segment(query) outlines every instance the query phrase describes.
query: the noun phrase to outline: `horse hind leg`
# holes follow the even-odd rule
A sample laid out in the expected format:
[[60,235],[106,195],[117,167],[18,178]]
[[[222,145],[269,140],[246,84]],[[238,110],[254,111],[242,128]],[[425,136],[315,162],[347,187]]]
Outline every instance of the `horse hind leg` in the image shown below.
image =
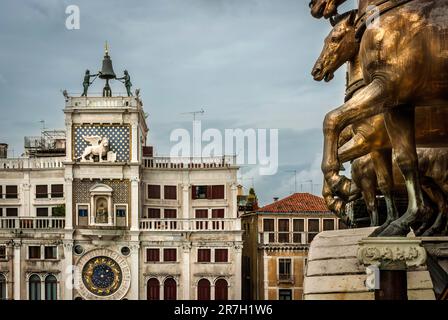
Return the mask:
[[430,181],[425,181],[422,186],[425,192],[432,202],[436,204],[438,211],[436,219],[432,226],[430,228],[423,232],[422,236],[431,236],[436,234],[441,233],[448,211],[448,206],[447,201],[443,192],[434,182]]
[[406,213],[401,217],[389,225],[379,236],[405,236],[409,233],[411,225],[419,221],[424,221],[428,218],[427,215],[430,211],[424,200],[418,170],[418,161],[415,140],[415,109],[411,106],[401,106],[385,114],[386,125],[391,142],[395,155],[395,160],[405,180],[406,188],[408,196],[408,207]]

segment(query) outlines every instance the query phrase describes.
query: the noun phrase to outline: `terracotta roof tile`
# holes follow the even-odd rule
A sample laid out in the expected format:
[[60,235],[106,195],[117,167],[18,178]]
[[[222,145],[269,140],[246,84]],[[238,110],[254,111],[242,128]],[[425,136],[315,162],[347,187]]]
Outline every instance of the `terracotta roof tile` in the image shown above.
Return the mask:
[[256,211],[259,212],[284,213],[299,212],[320,212],[331,213],[328,209],[323,198],[307,193],[296,193],[287,197],[272,203],[261,208]]

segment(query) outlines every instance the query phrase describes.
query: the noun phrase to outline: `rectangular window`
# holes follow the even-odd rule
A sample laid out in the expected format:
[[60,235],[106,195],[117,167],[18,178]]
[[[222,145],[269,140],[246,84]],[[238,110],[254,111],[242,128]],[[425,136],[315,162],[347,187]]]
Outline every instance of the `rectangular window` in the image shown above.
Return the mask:
[[117,206],[116,209],[116,216],[118,217],[122,217],[120,218],[126,217],[126,207],[124,206]]
[[200,219],[207,219],[208,217],[208,209],[196,209],[195,212],[195,218]]
[[[268,239],[269,243],[271,243],[275,242],[274,223],[274,219],[263,219],[263,230],[265,234],[268,234]],[[263,242],[265,241],[263,238]]]
[[55,246],[45,246],[44,253],[45,259],[57,259],[57,247]]
[[54,184],[52,185],[51,186],[51,197],[54,198],[62,198],[64,196],[63,189],[63,185],[61,184]]
[[323,230],[325,231],[330,230],[334,230],[335,228],[334,219],[324,219],[323,222]]
[[6,246],[0,246],[0,260],[5,260],[6,258]]
[[279,259],[279,280],[282,281],[287,281],[291,280],[291,259]]
[[165,249],[163,250],[164,262],[176,262],[177,260],[177,249]]
[[146,249],[147,257],[146,261],[149,262],[159,262],[160,260],[160,254],[159,249]]
[[148,185],[148,199],[160,199],[161,197],[161,192],[160,185]]
[[292,290],[290,289],[280,289],[279,292],[279,300],[292,300]]
[[36,185],[36,198],[48,198],[48,186],[46,185]]
[[29,246],[28,248],[29,252],[28,250],[29,256],[28,254],[29,259],[40,259],[41,257],[41,247],[39,246]]
[[18,215],[18,208],[6,208],[6,217],[17,217]]
[[164,199],[172,200],[176,200],[177,198],[177,187],[175,186],[166,186],[168,185],[164,186]]
[[209,190],[208,186],[193,186],[192,189],[192,199],[207,199],[209,194]]
[[212,209],[212,218],[217,219],[223,219],[224,217],[224,213],[225,213],[224,209]]
[[148,218],[151,219],[160,219],[161,217],[161,212],[160,208],[148,208]]
[[18,197],[18,187],[14,185],[8,185],[7,187],[6,185],[6,189],[5,198],[8,199],[17,199]]
[[228,249],[215,249],[215,262],[228,262]]
[[48,217],[48,208],[36,208],[36,216],[39,217]]
[[304,231],[304,219],[293,219],[293,242],[296,243],[302,243],[302,234]]
[[79,206],[78,209],[78,216],[81,217],[87,217],[88,215],[88,207],[86,206]]
[[319,219],[308,219],[308,243],[310,243],[319,232]]
[[278,222],[278,242],[281,243],[286,243],[290,242],[289,237],[289,219],[279,219]]
[[224,199],[224,185],[214,185],[212,187],[211,185],[212,192],[211,190],[212,199]]
[[210,256],[211,258],[211,249],[198,249],[198,262],[209,262],[211,261]]
[[175,209],[164,209],[164,218],[167,219],[176,219],[177,217],[177,210]]

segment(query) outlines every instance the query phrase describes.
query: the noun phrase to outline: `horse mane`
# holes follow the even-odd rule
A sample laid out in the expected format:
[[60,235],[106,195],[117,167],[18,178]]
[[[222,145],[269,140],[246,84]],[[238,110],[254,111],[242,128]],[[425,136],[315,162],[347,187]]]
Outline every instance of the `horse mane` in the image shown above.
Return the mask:
[[342,14],[338,14],[334,16],[329,19],[331,25],[334,27],[349,16],[353,13],[359,11],[356,9],[354,10],[348,11]]

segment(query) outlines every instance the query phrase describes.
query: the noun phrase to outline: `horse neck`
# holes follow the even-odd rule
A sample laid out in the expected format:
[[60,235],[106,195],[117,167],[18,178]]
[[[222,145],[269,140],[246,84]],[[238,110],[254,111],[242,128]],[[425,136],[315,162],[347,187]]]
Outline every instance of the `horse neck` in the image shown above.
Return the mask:
[[348,91],[354,84],[355,84],[360,81],[363,80],[363,76],[359,55],[356,55],[353,59],[347,62],[347,69],[348,67],[347,74],[347,81],[346,86]]

